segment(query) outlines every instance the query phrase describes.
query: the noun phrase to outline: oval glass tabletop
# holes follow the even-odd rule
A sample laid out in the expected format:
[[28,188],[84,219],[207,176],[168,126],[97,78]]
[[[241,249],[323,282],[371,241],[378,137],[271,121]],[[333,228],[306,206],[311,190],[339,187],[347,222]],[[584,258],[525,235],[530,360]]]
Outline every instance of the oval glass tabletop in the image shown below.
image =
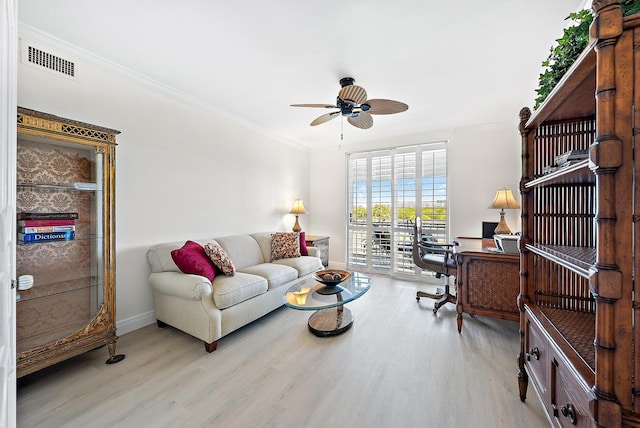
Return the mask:
[[283,298],[284,304],[289,307],[301,310],[320,310],[343,305],[360,297],[370,288],[369,279],[367,276],[356,272],[352,272],[350,277],[337,285],[327,285],[320,283],[313,279],[307,281],[289,288]]

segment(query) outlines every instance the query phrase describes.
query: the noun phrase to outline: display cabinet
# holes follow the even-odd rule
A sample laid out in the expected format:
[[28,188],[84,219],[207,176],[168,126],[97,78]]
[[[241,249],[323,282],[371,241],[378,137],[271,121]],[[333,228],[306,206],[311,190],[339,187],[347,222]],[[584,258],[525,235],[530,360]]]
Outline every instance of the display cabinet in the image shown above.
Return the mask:
[[76,355],[106,345],[109,355],[107,363],[119,362],[125,356],[116,354],[114,212],[116,131],[19,107],[17,117],[17,221],[16,270],[18,286],[16,310],[17,377],[23,376]]
[[639,295],[634,289],[634,269],[638,269],[638,210],[640,181],[637,175],[640,158],[634,154],[634,141],[640,117],[634,102],[640,99],[640,60],[640,14],[624,18],[618,1],[593,1],[594,21],[590,29],[591,43],[537,111],[532,115],[528,108],[521,109],[520,131],[522,138],[522,227],[519,294],[521,349],[518,357],[520,399],[526,400],[528,385],[533,385],[554,426],[640,426],[640,357],[638,320],[640,313]]

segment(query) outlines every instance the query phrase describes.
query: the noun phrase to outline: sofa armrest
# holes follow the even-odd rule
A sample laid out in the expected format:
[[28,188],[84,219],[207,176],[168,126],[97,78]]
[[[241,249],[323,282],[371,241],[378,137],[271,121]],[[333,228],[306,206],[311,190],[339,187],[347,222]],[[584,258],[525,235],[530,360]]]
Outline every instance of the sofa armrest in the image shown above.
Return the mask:
[[321,250],[316,247],[308,246],[307,249],[308,251],[308,255],[311,256],[315,257],[320,258],[321,254]]
[[190,300],[201,300],[208,296],[212,296],[212,286],[210,281],[205,277],[193,274],[187,274],[180,272],[158,272],[149,274],[149,283],[154,290],[158,292]]

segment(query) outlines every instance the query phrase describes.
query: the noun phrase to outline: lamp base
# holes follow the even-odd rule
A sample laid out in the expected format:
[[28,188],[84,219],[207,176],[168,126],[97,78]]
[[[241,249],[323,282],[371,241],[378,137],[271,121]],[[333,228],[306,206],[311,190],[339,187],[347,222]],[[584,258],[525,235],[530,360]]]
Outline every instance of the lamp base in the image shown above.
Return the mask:
[[506,222],[504,215],[505,215],[504,210],[501,210],[500,215],[500,220],[497,226],[494,230],[495,235],[496,234],[510,234],[511,232]]
[[296,215],[296,219],[295,223],[293,227],[293,232],[300,232],[302,229],[300,224],[299,223],[298,219],[298,215]]

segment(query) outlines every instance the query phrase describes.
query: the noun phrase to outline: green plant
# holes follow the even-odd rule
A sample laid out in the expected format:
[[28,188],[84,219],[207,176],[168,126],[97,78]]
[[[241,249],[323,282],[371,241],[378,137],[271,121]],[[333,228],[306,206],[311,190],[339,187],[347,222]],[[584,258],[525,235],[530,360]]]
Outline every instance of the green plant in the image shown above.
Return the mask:
[[[542,63],[543,71],[539,77],[539,85],[535,92],[539,95],[536,96],[534,109],[537,109],[542,103],[589,43],[589,27],[593,19],[593,17],[589,10],[585,9],[578,12],[572,13],[564,20],[573,20],[575,23],[564,30],[562,37],[556,40],[557,44],[551,48],[549,57]],[[623,10],[623,15],[627,16],[640,13],[640,1],[636,0],[622,0],[620,3]]]

